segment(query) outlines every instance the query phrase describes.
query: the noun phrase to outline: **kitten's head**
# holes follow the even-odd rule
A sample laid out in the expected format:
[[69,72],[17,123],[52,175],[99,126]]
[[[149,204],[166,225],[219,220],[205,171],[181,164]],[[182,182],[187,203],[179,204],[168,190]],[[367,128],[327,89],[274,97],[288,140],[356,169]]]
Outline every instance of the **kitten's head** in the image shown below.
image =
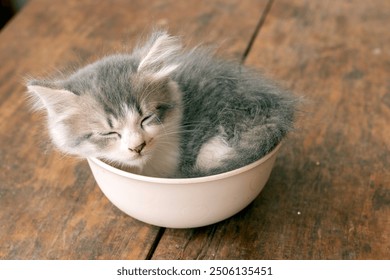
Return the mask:
[[35,103],[36,109],[43,109],[47,111],[49,132],[55,145],[63,152],[84,157],[97,157],[123,164],[142,168],[158,149],[170,142],[169,137],[174,137],[181,120],[181,95],[176,83],[170,79],[170,75],[178,66],[173,62],[175,54],[179,51],[180,46],[176,39],[160,32],[153,35],[146,45],[137,49],[132,55],[118,55],[110,56],[87,66],[79,70],[67,78],[54,81],[39,81],[35,80],[28,83],[28,90]]

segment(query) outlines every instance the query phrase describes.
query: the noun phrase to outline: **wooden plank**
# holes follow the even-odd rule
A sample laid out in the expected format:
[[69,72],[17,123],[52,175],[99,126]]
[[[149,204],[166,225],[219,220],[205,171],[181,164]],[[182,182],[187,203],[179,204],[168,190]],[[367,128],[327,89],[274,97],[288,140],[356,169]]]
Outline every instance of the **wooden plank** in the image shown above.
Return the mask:
[[[42,119],[38,115],[29,113],[24,94],[23,78],[27,75],[44,76],[65,66],[69,69],[107,53],[130,49],[140,35],[145,34],[155,25],[167,26],[174,33],[188,35],[197,43],[201,42],[221,44],[223,53],[235,57],[240,57],[247,46],[266,2],[255,0],[242,2],[237,0],[222,1],[140,1],[98,1],[93,0],[69,1],[35,0],[30,2],[0,34],[0,144],[0,160],[2,167],[0,178],[0,259],[143,259],[147,257],[159,233],[159,228],[141,223],[123,214],[108,202],[96,185],[86,162],[64,157],[52,149],[45,139],[46,134],[41,124]],[[241,20],[232,22],[232,18]]]
[[388,47],[390,43],[390,1],[332,1],[276,0],[270,11],[246,61],[248,65],[264,68],[269,75],[283,81],[296,92],[307,98],[297,129],[286,142],[279,156],[269,182],[261,194],[250,207],[231,219],[213,226],[192,230],[167,230],[154,254],[154,259],[364,259],[388,259],[390,255],[390,124],[390,52]]

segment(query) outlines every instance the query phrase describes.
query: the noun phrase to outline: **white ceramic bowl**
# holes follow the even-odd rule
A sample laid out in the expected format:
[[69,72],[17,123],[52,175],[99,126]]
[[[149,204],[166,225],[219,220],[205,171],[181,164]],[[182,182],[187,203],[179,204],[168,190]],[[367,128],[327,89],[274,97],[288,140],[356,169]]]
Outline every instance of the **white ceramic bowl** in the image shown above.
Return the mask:
[[206,177],[175,179],[147,177],[126,172],[113,167],[95,158],[88,158],[89,165],[98,184],[103,192],[111,202],[121,210],[132,217],[147,223],[158,226],[172,228],[190,228],[203,226],[215,223],[232,216],[244,208],[256,198],[266,183],[273,167],[280,143],[275,149],[259,160],[241,168],[224,173]]

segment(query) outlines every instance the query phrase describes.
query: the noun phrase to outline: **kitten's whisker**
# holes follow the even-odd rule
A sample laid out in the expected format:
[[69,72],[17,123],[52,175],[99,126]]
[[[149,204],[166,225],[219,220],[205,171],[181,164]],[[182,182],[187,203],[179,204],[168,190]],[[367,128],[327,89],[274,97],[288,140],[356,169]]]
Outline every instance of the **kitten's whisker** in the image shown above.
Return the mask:
[[[158,88],[157,85],[154,85],[156,83],[152,83],[155,81],[149,81],[146,85],[145,89],[144,87],[143,89],[140,96],[140,102],[143,103],[147,103],[146,100],[152,93],[155,93],[155,90]],[[155,87],[153,89],[152,85],[153,86]]]
[[178,131],[166,132],[162,135],[167,136],[169,136],[177,134],[177,135],[181,135],[186,133],[200,131],[197,129],[193,129],[195,130],[182,130]]
[[166,130],[165,126],[162,122],[158,117],[157,115],[156,117],[155,117],[158,122],[159,122],[161,126],[164,131],[164,134],[166,134]]

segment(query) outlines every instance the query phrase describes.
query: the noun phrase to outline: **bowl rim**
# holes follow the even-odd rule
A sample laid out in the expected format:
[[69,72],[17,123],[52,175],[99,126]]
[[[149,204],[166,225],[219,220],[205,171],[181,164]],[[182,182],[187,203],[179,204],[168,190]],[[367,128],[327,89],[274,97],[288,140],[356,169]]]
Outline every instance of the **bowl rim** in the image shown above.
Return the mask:
[[197,183],[210,182],[233,176],[242,173],[255,167],[265,162],[275,154],[281,147],[282,143],[281,142],[276,146],[271,151],[261,158],[256,161],[242,167],[233,170],[218,174],[200,177],[190,178],[168,178],[152,177],[136,174],[119,169],[108,164],[102,161],[97,158],[92,157],[88,157],[87,160],[91,161],[100,167],[110,172],[123,177],[140,181],[147,182],[163,184],[190,184]]

